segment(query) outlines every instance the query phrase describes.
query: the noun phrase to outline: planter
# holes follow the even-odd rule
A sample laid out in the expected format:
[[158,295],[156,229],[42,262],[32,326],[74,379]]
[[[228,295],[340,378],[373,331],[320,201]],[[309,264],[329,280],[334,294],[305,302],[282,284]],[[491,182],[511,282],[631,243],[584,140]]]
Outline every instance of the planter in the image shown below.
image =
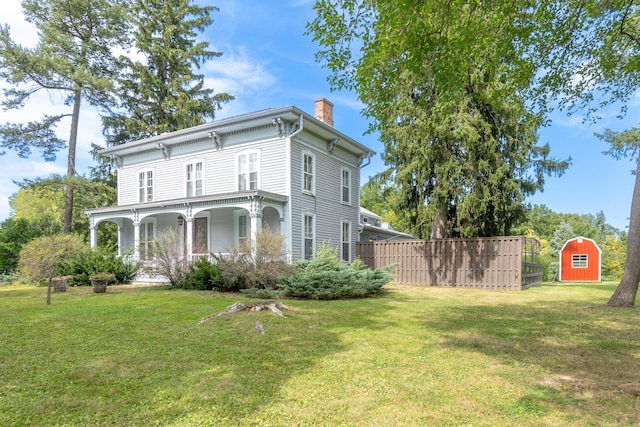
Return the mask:
[[71,276],[60,276],[58,277],[53,277],[51,280],[52,285],[54,290],[54,292],[66,292],[67,288],[68,281],[73,277]]
[[109,282],[109,280],[101,279],[91,279],[92,288],[94,293],[105,293]]
[[105,293],[107,288],[108,284],[114,281],[114,277],[112,274],[104,273],[98,273],[89,277],[92,285],[93,293]]

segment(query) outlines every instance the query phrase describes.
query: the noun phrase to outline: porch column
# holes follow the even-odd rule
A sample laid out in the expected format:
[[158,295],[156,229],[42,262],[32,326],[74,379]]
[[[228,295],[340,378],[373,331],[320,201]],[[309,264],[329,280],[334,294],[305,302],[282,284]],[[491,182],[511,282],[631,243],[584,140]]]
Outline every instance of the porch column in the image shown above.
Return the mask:
[[262,214],[256,214],[252,213],[250,216],[250,231],[251,245],[252,257],[255,261],[257,256],[256,252],[257,248],[256,241],[256,236],[258,232],[262,229]]
[[250,200],[250,206],[249,210],[250,214],[250,233],[252,253],[252,258],[257,261],[256,256],[256,236],[258,232],[262,229],[262,205],[260,197],[252,197]]
[[94,224],[92,224],[89,226],[90,232],[90,247],[95,250],[97,247],[97,243],[96,228]]
[[95,220],[93,215],[89,214],[89,218],[90,240],[90,245],[91,249],[96,249],[97,247],[97,242],[96,231]]
[[136,221],[133,223],[134,229],[134,242],[133,255],[135,260],[139,260],[140,258],[139,246],[140,240],[140,222]]
[[124,229],[123,225],[119,224],[118,223],[117,240],[117,253],[119,257],[122,256],[122,251],[123,233]]
[[191,262],[192,258],[193,250],[193,218],[188,216],[185,220],[186,228],[186,254],[188,262]]

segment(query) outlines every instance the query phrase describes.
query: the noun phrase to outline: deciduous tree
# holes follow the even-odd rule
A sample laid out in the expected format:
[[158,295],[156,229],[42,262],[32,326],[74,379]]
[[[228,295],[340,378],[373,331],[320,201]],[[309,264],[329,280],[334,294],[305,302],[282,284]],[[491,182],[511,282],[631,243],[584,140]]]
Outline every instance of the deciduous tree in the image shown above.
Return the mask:
[[608,301],[608,305],[626,307],[634,305],[640,281],[640,154],[640,129],[634,128],[623,132],[616,132],[608,130],[598,136],[610,144],[612,148],[607,152],[615,158],[626,157],[637,157],[637,163],[636,176],[631,207],[629,230],[627,238],[626,262],[621,280],[614,293]]

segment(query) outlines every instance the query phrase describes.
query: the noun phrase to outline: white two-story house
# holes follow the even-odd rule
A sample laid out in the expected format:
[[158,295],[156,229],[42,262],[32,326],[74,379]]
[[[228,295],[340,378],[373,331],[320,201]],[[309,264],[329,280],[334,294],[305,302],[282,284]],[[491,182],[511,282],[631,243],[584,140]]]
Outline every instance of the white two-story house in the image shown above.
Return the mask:
[[271,231],[283,235],[290,260],[312,258],[317,245],[327,242],[338,248],[342,259],[350,263],[356,256],[356,243],[359,239],[359,203],[360,169],[375,152],[333,128],[333,105],[325,99],[318,99],[315,106],[315,117],[291,106],[263,110],[104,149],[99,154],[110,158],[117,171],[118,206],[88,210],[92,248],[96,246],[96,230],[105,220],[117,224],[119,253],[125,253],[142,260],[152,257],[150,245],[159,234],[171,228],[177,231],[186,259],[190,260],[211,253],[223,253],[243,239],[253,239],[256,231],[267,225]]

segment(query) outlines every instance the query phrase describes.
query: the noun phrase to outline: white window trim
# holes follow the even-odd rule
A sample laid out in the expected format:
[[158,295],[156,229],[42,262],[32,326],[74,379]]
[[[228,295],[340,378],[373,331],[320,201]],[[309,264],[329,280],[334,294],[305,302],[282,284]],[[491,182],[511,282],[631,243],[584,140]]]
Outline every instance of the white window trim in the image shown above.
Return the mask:
[[239,219],[242,215],[246,217],[247,225],[247,237],[245,238],[251,239],[251,221],[249,212],[243,209],[238,209],[233,212],[234,224],[234,241],[236,245],[240,243],[239,228],[240,230],[239,223]]
[[[588,254],[572,254],[572,268],[577,269],[584,269],[588,268],[589,263],[588,260],[589,259]],[[582,257],[584,257],[584,267],[582,264]],[[577,266],[575,265],[578,264]]]
[[[342,219],[341,223],[340,236],[340,257],[341,261],[346,262],[351,262],[352,240],[352,226],[351,221]],[[344,227],[346,223],[349,227],[349,233],[347,237],[347,241],[345,242],[344,238]],[[345,243],[346,243],[348,243],[349,251],[345,260],[345,256],[343,248]]]
[[198,163],[202,163],[202,195],[206,194],[205,191],[205,172],[206,168],[204,159],[194,159],[184,163],[183,167],[184,173],[184,197],[199,197],[196,193],[195,178],[192,185],[194,185],[193,190],[193,196],[188,196],[187,166],[192,165],[194,173],[195,175],[195,165]]
[[[341,203],[347,205],[351,206],[352,202],[352,185],[351,181],[352,177],[352,173],[351,169],[345,167],[341,167],[340,178],[340,199]],[[348,178],[349,178],[347,183],[348,195],[349,200],[345,201],[343,195],[344,197],[344,188],[345,188],[343,179],[345,170],[348,174]]]
[[[156,199],[155,193],[157,184],[157,178],[155,168],[145,168],[143,169],[139,169],[136,174],[136,180],[137,184],[136,188],[137,194],[136,200],[137,199],[139,203],[147,203],[155,201]],[[145,185],[145,200],[140,200],[140,174],[145,174],[145,182],[146,184],[146,176],[148,172],[152,172],[152,181],[151,196],[151,200],[147,200],[149,195],[147,191],[147,186]]]
[[302,231],[301,235],[302,241],[302,249],[301,251],[302,255],[302,259],[307,259],[305,251],[306,245],[306,218],[311,216],[312,235],[311,256],[309,259],[315,258],[316,240],[316,216],[314,212],[305,211],[302,215],[302,225],[301,229]]
[[[250,175],[250,163],[249,159],[251,154],[257,154],[257,161],[256,159],[257,166],[257,171],[256,190],[261,189],[261,155],[260,150],[254,149],[245,150],[238,152],[235,156],[235,187],[236,191],[254,191],[250,189],[250,183],[249,179]],[[242,155],[246,156],[246,170],[245,172],[247,189],[243,190],[239,190],[239,159]]]
[[[301,188],[303,193],[308,194],[315,195],[316,191],[317,170],[316,163],[316,155],[309,151],[303,150],[301,156]],[[305,189],[305,156],[309,156],[311,159],[311,166],[312,170],[311,177],[311,190]]]

